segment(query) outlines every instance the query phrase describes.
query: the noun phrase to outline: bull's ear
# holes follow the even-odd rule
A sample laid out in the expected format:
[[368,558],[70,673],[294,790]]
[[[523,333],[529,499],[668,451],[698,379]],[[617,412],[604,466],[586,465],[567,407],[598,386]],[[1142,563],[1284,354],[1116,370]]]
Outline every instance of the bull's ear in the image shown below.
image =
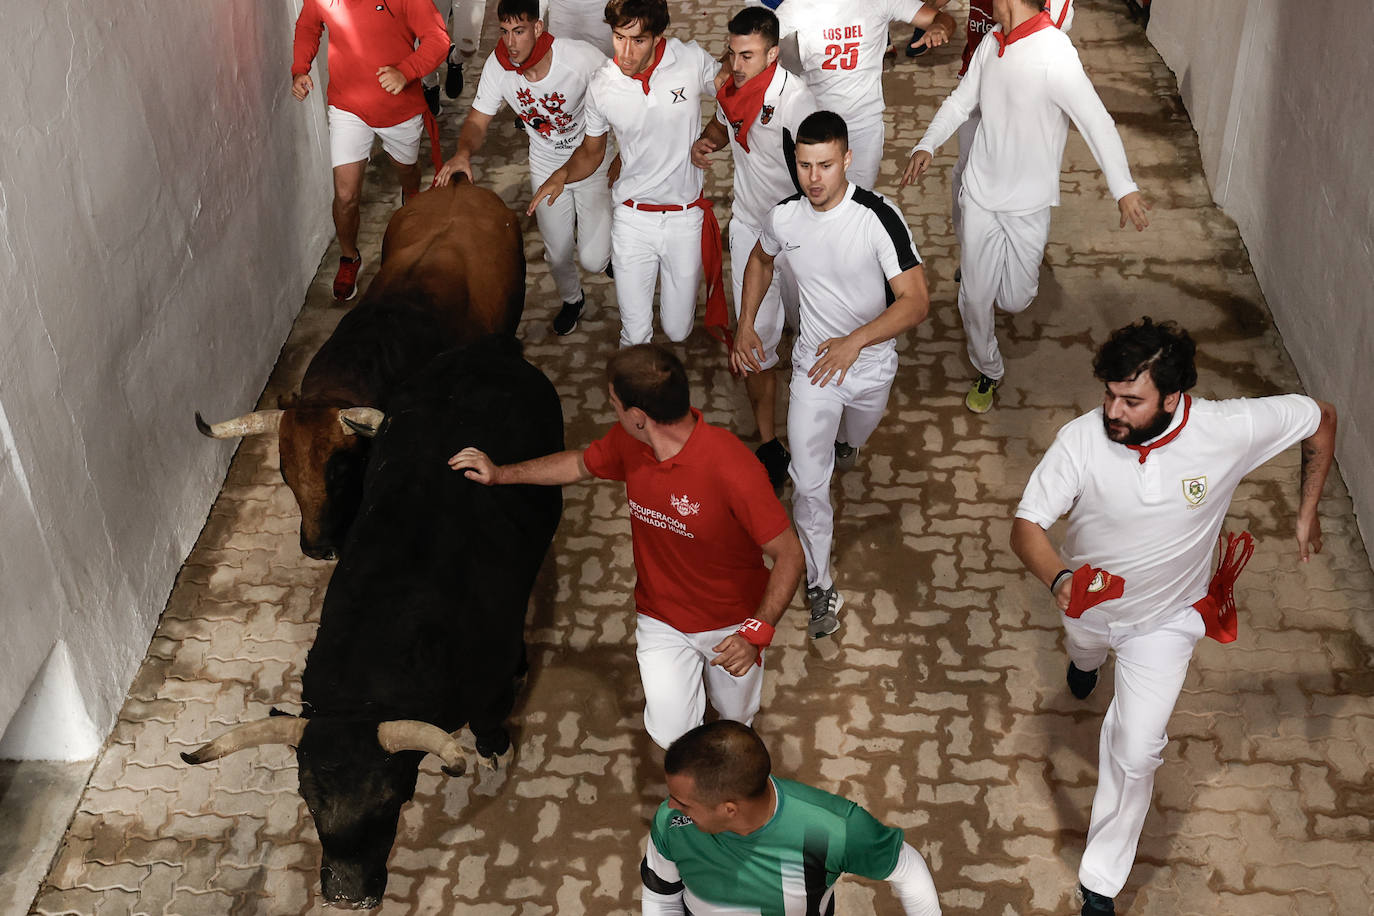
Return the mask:
[[375,437],[380,426],[385,417],[384,412],[376,408],[368,407],[351,407],[340,411],[339,418],[347,433],[360,435],[369,438]]

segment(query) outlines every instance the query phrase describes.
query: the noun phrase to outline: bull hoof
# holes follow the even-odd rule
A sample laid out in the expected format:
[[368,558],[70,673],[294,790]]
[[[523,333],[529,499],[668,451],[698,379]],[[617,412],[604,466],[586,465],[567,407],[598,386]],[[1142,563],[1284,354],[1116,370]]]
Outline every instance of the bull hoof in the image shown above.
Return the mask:
[[514,754],[514,745],[508,745],[505,751],[499,754],[494,754],[490,756],[479,755],[480,763],[482,768],[492,773],[498,773],[508,768]]

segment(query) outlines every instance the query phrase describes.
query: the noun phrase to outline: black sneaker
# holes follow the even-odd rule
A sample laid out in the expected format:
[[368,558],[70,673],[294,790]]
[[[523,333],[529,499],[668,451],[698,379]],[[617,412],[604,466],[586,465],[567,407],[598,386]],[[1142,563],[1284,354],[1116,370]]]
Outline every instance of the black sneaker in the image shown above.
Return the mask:
[[433,86],[423,86],[423,94],[430,111],[436,118],[441,112],[440,88],[437,84]]
[[1114,903],[1113,898],[1091,891],[1080,883],[1080,888],[1083,898],[1083,904],[1080,916],[1115,916]]
[[776,492],[780,493],[788,478],[788,468],[790,461],[790,454],[778,439],[774,437],[757,448],[755,454],[766,470],[771,484]]
[[[1066,678],[1068,686],[1073,696],[1080,700],[1086,699],[1093,691],[1098,681],[1098,668],[1087,672],[1077,668],[1071,660],[1068,667]],[[1110,898],[1108,902],[1110,907]]]
[[555,333],[560,336],[566,336],[572,333],[576,328],[585,304],[585,294],[575,302],[563,304],[559,313],[552,322],[552,326]]
[[906,47],[905,53],[907,57],[912,58],[919,56],[927,52],[929,49],[926,45],[915,46],[915,43],[921,40],[927,31],[918,27],[914,31],[912,37]]
[[808,635],[813,639],[821,638],[834,633],[840,626],[836,615],[843,604],[843,598],[833,585],[827,589],[816,586],[806,588],[806,598],[810,611],[810,618],[808,626]]
[[461,60],[455,59],[455,48],[451,45],[445,73],[444,90],[450,99],[457,99],[462,93],[464,86],[463,72]]
[[851,470],[857,465],[859,449],[844,442],[836,441],[834,445],[835,457],[835,470],[843,472]]

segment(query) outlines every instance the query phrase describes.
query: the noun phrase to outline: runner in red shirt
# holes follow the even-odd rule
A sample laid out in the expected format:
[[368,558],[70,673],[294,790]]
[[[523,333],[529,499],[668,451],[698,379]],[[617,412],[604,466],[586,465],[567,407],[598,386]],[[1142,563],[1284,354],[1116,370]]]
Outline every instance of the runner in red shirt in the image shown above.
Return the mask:
[[445,60],[450,45],[446,25],[430,0],[305,0],[295,27],[292,72],[292,94],[303,101],[315,86],[309,72],[325,28],[329,34],[327,102],[334,185],[333,215],[341,256],[332,292],[340,301],[354,298],[361,259],[357,246],[360,193],[374,136],[380,137],[397,170],[405,199],[418,192],[420,179],[418,157],[423,117],[429,111],[419,80]]
[[760,705],[763,649],[795,591],[805,562],[800,543],[762,467],[747,446],[730,433],[707,423],[689,403],[688,384],[682,362],[662,346],[644,344],[617,351],[608,364],[609,396],[620,424],[584,450],[569,450],[512,465],[496,466],[482,451],[468,447],[448,461],[478,483],[563,485],[595,477],[626,482],[636,572],[637,654],[646,697],[645,728],[662,748],[704,720],[706,694],[721,717],[750,724]]

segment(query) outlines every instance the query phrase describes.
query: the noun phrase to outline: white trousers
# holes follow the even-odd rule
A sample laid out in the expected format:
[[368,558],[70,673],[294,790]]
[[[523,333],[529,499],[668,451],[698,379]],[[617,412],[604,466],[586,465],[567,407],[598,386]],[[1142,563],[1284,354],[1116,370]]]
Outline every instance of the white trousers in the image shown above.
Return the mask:
[[960,238],[961,251],[958,305],[966,336],[969,360],[979,372],[993,379],[1002,379],[1005,369],[995,335],[994,306],[1011,313],[1019,313],[1029,306],[1038,291],[1039,270],[1048,237],[1052,208],[1047,207],[1026,215],[1012,215],[983,209],[973,202],[965,190],[959,202],[962,213]]
[[653,304],[656,281],[660,281],[660,325],[670,340],[680,342],[690,334],[694,323],[697,291],[702,277],[701,240],[703,211],[699,208],[661,213],[637,210],[620,204],[613,204],[611,239],[616,291],[621,319],[620,347],[650,342],[653,334]]
[[960,237],[962,221],[959,201],[962,187],[962,178],[968,162],[974,138],[981,122],[981,109],[976,106],[970,116],[957,129],[958,154],[956,162],[951,173],[952,212],[952,222],[956,238]]
[[1075,666],[1086,671],[1100,667],[1110,650],[1115,653],[1114,696],[1105,715],[1099,742],[1098,781],[1079,878],[1084,887],[1113,898],[1124,885],[1135,858],[1138,842],[1151,801],[1155,770],[1163,763],[1162,752],[1167,742],[1166,727],[1180,693],[1195,645],[1206,631],[1201,616],[1190,606],[1184,606],[1149,624],[1150,630],[1142,632],[1125,628],[1112,631],[1090,612],[1080,619],[1064,618],[1068,653]]
[[[761,340],[766,358],[761,363],[761,368],[766,370],[776,365],[779,358],[778,349],[785,317],[782,300],[780,271],[775,269],[772,281],[765,294],[754,320],[754,328]],[[729,224],[728,234],[735,319],[738,319],[744,275],[749,256],[760,236],[761,230],[746,223],[737,218],[732,218]]]
[[886,126],[885,119],[865,123],[851,122],[847,121],[849,149],[852,153],[851,163],[846,172],[847,180],[860,187],[872,190],[877,182],[885,146]]
[[812,385],[805,372],[815,361],[814,353],[801,353],[800,341],[793,353],[793,370],[789,392],[788,443],[792,455],[789,472],[794,483],[793,518],[805,554],[808,587],[831,587],[830,557],[833,539],[833,510],[830,499],[830,486],[835,457],[834,444],[839,440],[857,448],[865,444],[883,416],[898,362],[895,350],[878,359],[861,360],[852,367],[841,384],[831,381],[825,386]]
[[[603,272],[610,261],[612,202],[606,177],[612,156],[608,154],[596,171],[582,180],[568,184],[553,204],[543,203],[535,209],[537,224],[544,242],[546,260],[561,300],[567,304],[581,299],[582,291],[578,262],[584,270],[593,273]],[[532,193],[537,190],[553,171],[532,168],[530,177]]]
[[637,614],[636,653],[645,695],[644,721],[646,730],[654,742],[665,749],[676,739],[704,721],[706,696],[720,717],[750,725],[760,706],[763,666],[754,664],[744,676],[736,678],[723,668],[709,665],[716,654],[711,648],[738,630],[738,625],[697,633],[684,633],[661,621],[643,614]]

